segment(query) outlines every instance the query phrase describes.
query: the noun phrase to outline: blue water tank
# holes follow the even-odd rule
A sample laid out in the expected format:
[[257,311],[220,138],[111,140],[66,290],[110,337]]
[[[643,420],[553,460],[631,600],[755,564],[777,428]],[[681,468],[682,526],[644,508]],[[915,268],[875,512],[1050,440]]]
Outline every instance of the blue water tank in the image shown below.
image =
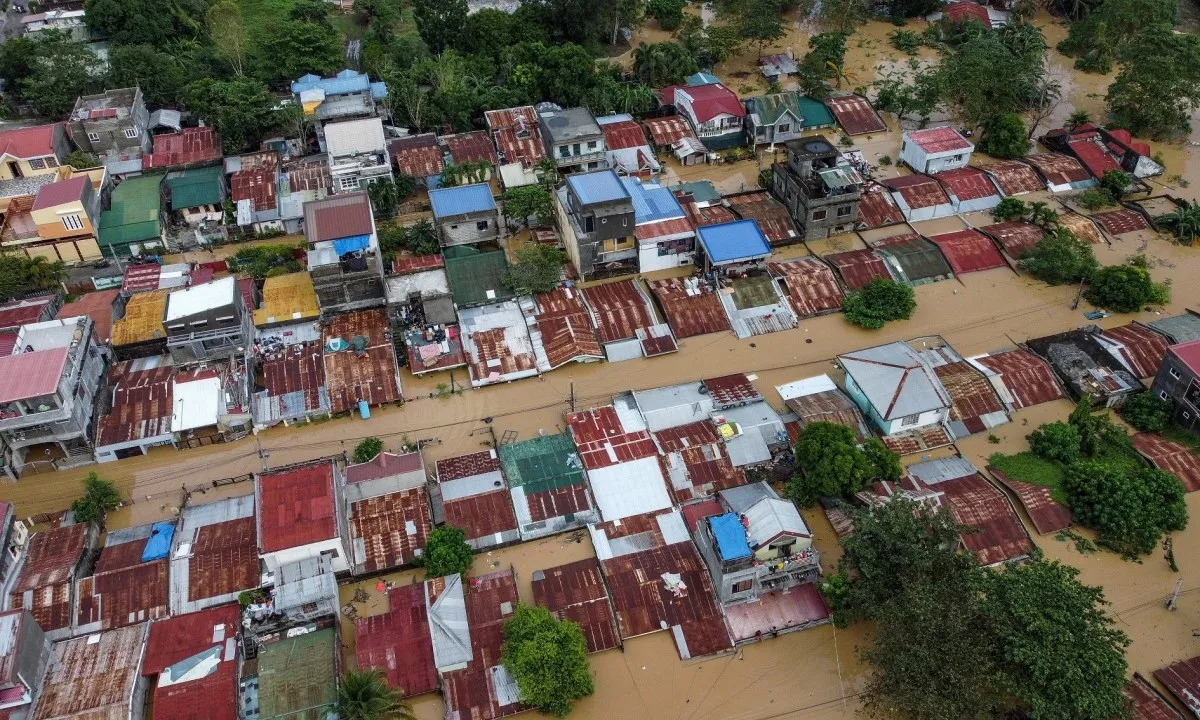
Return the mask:
[[365,401],[359,401],[358,405],[360,416],[364,419],[370,419],[370,411],[368,403]]

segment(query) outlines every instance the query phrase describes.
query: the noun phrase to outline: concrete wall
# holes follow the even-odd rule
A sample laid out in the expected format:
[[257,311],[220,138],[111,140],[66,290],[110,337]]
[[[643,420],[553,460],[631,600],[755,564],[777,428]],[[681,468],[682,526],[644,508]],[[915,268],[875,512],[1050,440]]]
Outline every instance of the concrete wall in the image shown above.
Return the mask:
[[1194,373],[1172,353],[1168,352],[1164,357],[1162,364],[1153,384],[1152,391],[1155,396],[1171,399],[1175,402],[1175,421],[1183,427],[1195,432],[1200,431],[1200,407],[1187,400],[1187,391],[1193,382],[1200,386],[1200,381]]
[[[500,224],[499,213],[496,209],[488,212],[470,213],[443,219],[438,224],[439,237],[442,247],[481,243],[491,241],[498,241],[500,237]],[[483,227],[478,226],[483,223]]]

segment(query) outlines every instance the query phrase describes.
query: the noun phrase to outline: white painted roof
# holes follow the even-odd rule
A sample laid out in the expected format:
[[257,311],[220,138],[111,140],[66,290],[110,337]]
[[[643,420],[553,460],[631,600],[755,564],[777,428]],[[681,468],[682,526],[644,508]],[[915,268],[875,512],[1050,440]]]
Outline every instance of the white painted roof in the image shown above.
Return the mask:
[[588,476],[598,508],[604,521],[611,521],[670,508],[672,505],[657,457],[649,457],[588,471]]
[[807,378],[776,386],[777,391],[784,401],[795,398],[807,396],[821,392],[837,390],[836,384],[826,374]]
[[360,154],[386,152],[386,142],[381,118],[370,118],[326,124],[324,128],[327,147],[330,157],[339,157]]
[[209,377],[200,379],[173,383],[173,404],[172,429],[177,432],[214,425],[216,425],[223,394],[220,377]]
[[237,293],[236,279],[232,276],[169,293],[165,320],[168,322],[232,304]]

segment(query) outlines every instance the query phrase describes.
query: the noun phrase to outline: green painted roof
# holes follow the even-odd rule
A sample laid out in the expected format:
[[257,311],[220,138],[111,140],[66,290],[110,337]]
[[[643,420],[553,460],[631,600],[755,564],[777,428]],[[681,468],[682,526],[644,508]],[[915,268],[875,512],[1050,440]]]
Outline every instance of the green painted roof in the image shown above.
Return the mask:
[[499,458],[510,488],[523,487],[526,495],[579,485],[583,482],[582,468],[577,449],[570,436],[565,433],[539,437],[524,441],[499,445]]
[[711,181],[703,180],[679,184],[668,188],[673,192],[680,192],[691,194],[697,203],[704,202],[715,202],[721,200],[721,196]]
[[129,178],[121,182],[112,192],[110,209],[101,214],[99,228],[99,242],[104,245],[121,245],[160,237],[160,187],[163,180],[162,173]]
[[[471,247],[459,246],[448,248],[444,251],[445,267],[454,300],[457,305],[464,307],[479,305],[506,300],[516,296],[503,284],[502,279],[508,267],[504,251],[481,252]],[[494,292],[489,298],[488,290]]]
[[835,125],[835,119],[833,114],[825,104],[809,96],[800,96],[799,105],[803,119],[802,125],[806,128],[829,127]]
[[171,193],[171,211],[180,210],[207,205],[219,205],[222,201],[221,193],[222,173],[222,166],[215,166],[186,170],[170,173],[165,182]]
[[763,124],[774,124],[788,109],[799,118],[804,119],[800,103],[800,95],[793,90],[751,98],[752,111],[758,114]]
[[259,717],[263,720],[286,717],[290,720],[323,720],[337,698],[335,654],[340,651],[332,627],[269,643],[263,646],[258,658],[258,683]]

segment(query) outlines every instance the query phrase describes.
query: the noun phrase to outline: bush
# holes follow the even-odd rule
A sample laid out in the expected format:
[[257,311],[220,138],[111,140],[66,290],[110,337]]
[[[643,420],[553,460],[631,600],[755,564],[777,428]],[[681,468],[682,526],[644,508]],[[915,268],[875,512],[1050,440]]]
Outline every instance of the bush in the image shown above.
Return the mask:
[[916,303],[912,289],[906,285],[886,278],[876,278],[861,289],[847,294],[843,307],[846,319],[850,322],[868,329],[880,329],[888,321],[908,319],[916,307]]
[[510,265],[503,278],[504,285],[515,292],[528,293],[548,292],[558,286],[562,279],[563,264],[566,259],[565,253],[557,248],[541,244],[522,247],[516,251],[516,262]]
[[1125,195],[1131,185],[1131,178],[1125,173],[1118,170],[1108,170],[1102,176],[1099,186],[1110,194],[1116,201]]
[[1174,407],[1172,401],[1163,399],[1150,392],[1141,392],[1127,398],[1119,411],[1122,418],[1137,430],[1145,432],[1158,432],[1164,429],[1170,423]]
[[1084,208],[1088,210],[1096,210],[1113,205],[1114,201],[1108,191],[1102,188],[1093,187],[1083,191],[1077,196],[1076,201]]
[[999,202],[991,211],[994,219],[1001,222],[1008,222],[1022,219],[1028,211],[1028,207],[1024,201],[1018,198],[1012,197],[1006,197]]
[[657,19],[662,30],[672,31],[680,27],[684,16],[683,11],[687,0],[649,0],[646,6],[646,14]]
[[1090,278],[1095,272],[1098,264],[1091,246],[1075,237],[1070,231],[1062,227],[1054,227],[1037,244],[1023,255],[1020,264],[1022,269],[1048,284],[1055,285],[1076,282]]
[[1183,530],[1187,523],[1187,510],[1184,498],[1185,490],[1181,482],[1171,474],[1155,469],[1145,468],[1127,469],[1107,462],[1091,460],[1077,463],[1069,468],[1064,483],[1076,521],[1099,532],[1099,542],[1129,558],[1135,558],[1153,551],[1163,533]]
[[827,422],[814,422],[805,427],[800,433],[794,449],[795,475],[786,483],[785,494],[800,506],[809,507],[823,497],[849,496],[863,488],[871,480],[897,480],[903,473],[898,457],[875,438],[869,439],[861,450],[854,432],[848,426]]
[[1039,427],[1027,436],[1031,451],[1037,456],[1047,460],[1068,464],[1078,461],[1080,455],[1081,437],[1079,430],[1075,426],[1065,422],[1054,422]]
[[85,523],[96,521],[103,524],[107,512],[114,510],[120,506],[122,501],[118,490],[112,482],[99,478],[95,472],[90,472],[83,481],[84,489],[84,496],[72,502],[71,508],[76,522]]
[[242,248],[231,259],[231,270],[248,274],[257,279],[261,279],[271,276],[301,271],[305,269],[295,257],[296,246],[287,244],[273,244]]
[[1147,305],[1154,304],[1166,304],[1170,298],[1170,289],[1167,283],[1155,283],[1146,269],[1132,265],[1117,265],[1102,268],[1094,273],[1085,298],[1095,306],[1121,312],[1137,312]]
[[465,540],[465,534],[463,530],[448,525],[444,525],[431,531],[426,543],[423,555],[423,562],[427,577],[434,578],[465,573],[471,566],[473,559],[472,550]]
[[594,687],[587,656],[587,645],[578,623],[558,620],[544,607],[521,604],[503,626],[503,641],[501,663],[515,679],[520,689],[522,702],[544,713],[562,717],[568,714],[576,701],[593,693]]
[[376,437],[368,437],[359,442],[354,451],[354,463],[364,463],[369,462],[379,455],[383,448],[383,444],[380,438]]
[[1020,115],[1013,113],[1006,113],[988,118],[984,123],[982,136],[979,143],[979,149],[993,157],[1007,159],[1025,156],[1029,149],[1030,145],[1025,125]]
[[897,30],[889,33],[889,39],[892,46],[901,51],[909,55],[916,55],[923,44],[922,37],[913,31],[903,30]]

